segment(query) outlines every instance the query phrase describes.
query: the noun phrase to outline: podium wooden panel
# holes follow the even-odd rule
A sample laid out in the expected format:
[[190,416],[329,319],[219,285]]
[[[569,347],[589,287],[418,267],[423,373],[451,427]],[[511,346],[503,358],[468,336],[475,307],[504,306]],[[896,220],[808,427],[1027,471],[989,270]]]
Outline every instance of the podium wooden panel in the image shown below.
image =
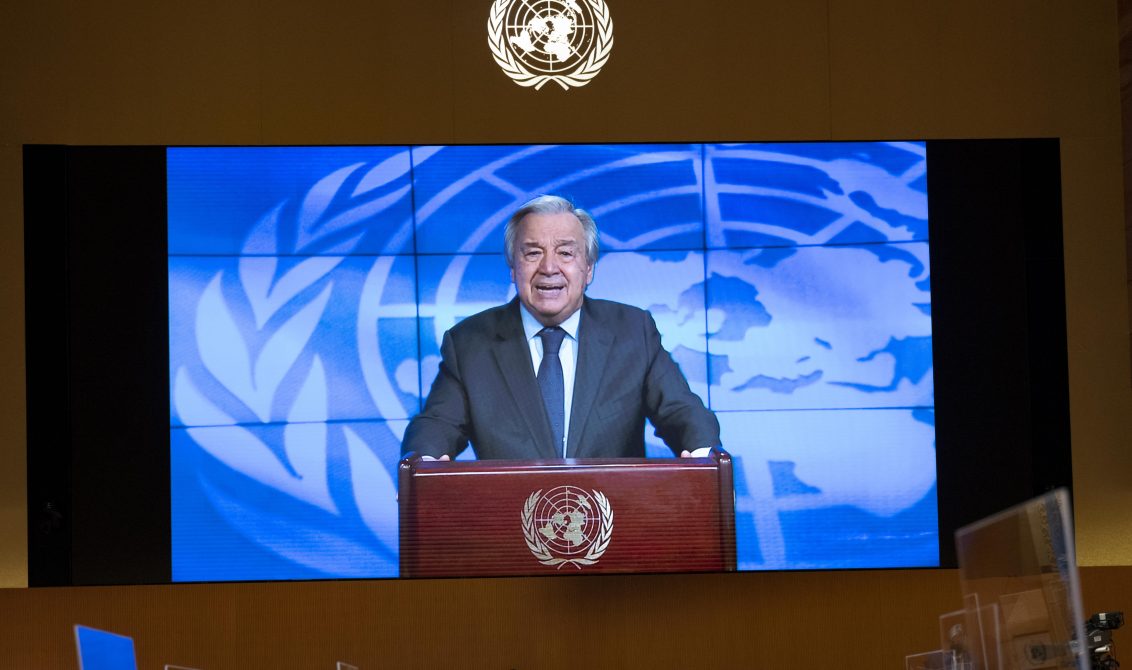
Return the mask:
[[648,572],[731,571],[736,567],[731,457],[717,448],[708,458],[662,459],[581,459],[447,462],[423,461],[412,455],[401,462],[399,471],[400,569],[401,577],[419,577]]

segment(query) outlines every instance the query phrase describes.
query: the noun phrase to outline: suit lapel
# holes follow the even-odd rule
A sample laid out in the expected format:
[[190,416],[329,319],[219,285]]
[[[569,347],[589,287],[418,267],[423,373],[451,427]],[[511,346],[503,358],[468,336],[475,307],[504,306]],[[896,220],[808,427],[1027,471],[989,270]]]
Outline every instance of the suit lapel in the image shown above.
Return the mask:
[[578,342],[579,350],[576,370],[566,456],[570,458],[580,457],[579,447],[598,392],[602,385],[602,379],[606,368],[605,364],[614,339],[613,333],[598,319],[593,316],[592,310],[587,309],[588,302],[583,304],[583,312],[578,331]]
[[539,386],[535,377],[529,348],[522,325],[517,298],[508,306],[499,324],[493,350],[498,365],[518,412],[526,423],[541,458],[561,458],[561,453],[552,444],[554,440]]

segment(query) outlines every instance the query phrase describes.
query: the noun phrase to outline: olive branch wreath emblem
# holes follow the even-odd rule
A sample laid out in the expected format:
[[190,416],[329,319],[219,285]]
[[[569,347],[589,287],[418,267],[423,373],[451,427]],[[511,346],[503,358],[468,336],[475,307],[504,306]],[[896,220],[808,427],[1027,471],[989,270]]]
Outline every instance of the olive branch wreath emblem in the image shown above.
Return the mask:
[[488,42],[495,61],[512,80],[520,86],[533,87],[538,90],[549,81],[554,81],[567,91],[571,86],[580,87],[590,82],[607,62],[613,45],[613,29],[611,16],[608,7],[603,0],[583,0],[593,11],[597,29],[595,43],[580,66],[568,73],[554,75],[532,72],[510,50],[503,24],[508,9],[515,0],[494,0],[490,11],[488,22]]
[[[286,199],[264,214],[248,234],[235,268],[235,282],[225,288],[225,278],[233,269],[217,270],[196,302],[192,334],[202,367],[193,373],[187,364],[178,366],[173,379],[172,404],[187,427],[188,437],[223,465],[281,493],[341,518],[339,503],[331,493],[328,460],[329,405],[332,393],[322,353],[307,350],[330,302],[334,281],[330,273],[342,263],[367,231],[367,221],[403,197],[408,188],[396,182],[409,166],[408,152],[402,152],[365,171],[363,162],[339,168],[310,187],[289,214],[285,214]],[[351,468],[350,485],[361,520],[383,547],[397,547],[396,520],[388,512],[396,499],[395,485],[370,445],[348,426],[342,426]],[[259,531],[255,541],[304,566],[322,568],[317,555],[307,554],[281,534]],[[302,381],[289,409],[278,407],[286,375],[298,372]],[[336,533],[337,519],[330,526],[299,529],[348,547]],[[284,419],[281,440],[270,440],[254,429]],[[221,386],[228,397],[207,393],[201,381]],[[238,313],[243,306],[251,312],[244,326]],[[280,238],[292,238],[291,247],[280,248]],[[293,253],[300,259],[288,265],[281,261]],[[304,351],[310,356],[309,370],[303,372]],[[246,501],[234,498],[234,505],[247,505]]]
[[583,566],[593,565],[600,559],[607,549],[612,535],[613,525],[613,512],[608,499],[604,494],[596,490],[591,490],[601,513],[601,522],[598,534],[582,558],[564,558],[553,554],[548,546],[539,538],[534,517],[534,510],[541,497],[543,491],[540,489],[529,496],[524,505],[521,516],[524,538],[528,548],[541,564],[559,569],[568,563],[579,569]]

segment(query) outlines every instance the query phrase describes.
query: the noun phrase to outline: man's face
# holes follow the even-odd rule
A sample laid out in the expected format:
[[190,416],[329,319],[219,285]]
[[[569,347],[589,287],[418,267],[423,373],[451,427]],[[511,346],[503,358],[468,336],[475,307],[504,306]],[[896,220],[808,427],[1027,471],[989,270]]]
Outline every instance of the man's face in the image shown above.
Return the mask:
[[511,274],[521,302],[543,326],[555,326],[560,324],[581,307],[585,289],[593,279],[593,266],[587,257],[583,228],[575,214],[563,212],[555,214],[529,214],[520,221],[516,239]]

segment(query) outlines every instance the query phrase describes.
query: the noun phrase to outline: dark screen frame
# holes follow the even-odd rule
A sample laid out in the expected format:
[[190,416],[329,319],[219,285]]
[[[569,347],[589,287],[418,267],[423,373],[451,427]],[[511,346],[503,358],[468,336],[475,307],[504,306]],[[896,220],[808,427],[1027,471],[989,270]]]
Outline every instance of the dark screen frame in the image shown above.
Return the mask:
[[[167,226],[165,147],[97,147],[25,145],[24,163],[29,585],[34,586],[167,583],[171,582]],[[955,567],[955,529],[1072,481],[1069,418],[1059,139],[929,140],[927,142],[940,557],[940,567]]]

